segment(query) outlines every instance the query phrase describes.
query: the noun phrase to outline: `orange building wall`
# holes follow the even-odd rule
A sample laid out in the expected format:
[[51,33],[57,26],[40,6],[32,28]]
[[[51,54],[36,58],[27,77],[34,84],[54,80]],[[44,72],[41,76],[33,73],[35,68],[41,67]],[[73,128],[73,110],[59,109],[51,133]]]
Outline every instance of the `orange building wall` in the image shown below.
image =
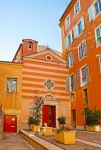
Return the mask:
[[[94,21],[90,22],[89,23],[88,9],[91,3],[92,5],[93,1],[94,0],[80,0],[81,10],[81,11],[75,19],[74,14],[74,5],[77,0],[73,0],[72,2],[60,20],[60,24],[61,30],[64,31],[64,35],[62,31],[62,43],[63,47],[62,46],[63,52],[63,56],[65,60],[68,54],[69,55],[73,50],[74,54],[74,63],[73,67],[69,69],[69,74],[75,73],[76,75],[76,84],[75,99],[72,103],[72,109],[75,109],[76,111],[76,124],[77,126],[81,126],[85,125],[84,116],[82,113],[85,107],[85,105],[83,93],[83,88],[86,88],[87,86],[88,94],[88,106],[92,109],[95,105],[97,108],[101,108],[101,91],[100,93],[101,85],[101,76],[98,58],[97,55],[101,53],[101,47],[100,45],[97,49],[96,47],[95,36],[95,28],[99,25],[101,24],[101,13]],[[81,16],[84,16],[85,28],[82,34],[76,39],[75,40],[73,39],[72,45],[67,49],[64,48],[64,39],[68,33],[72,30],[73,32],[73,28],[78,21],[80,20]],[[86,86],[82,88],[78,88],[78,82],[77,75],[78,71],[83,65],[87,64],[89,65],[90,81],[89,85]],[[84,59],[80,60],[79,61],[78,54],[78,46],[85,38],[87,43],[88,54]],[[70,27],[66,32],[65,25],[65,19],[68,14],[70,14],[70,18],[71,22]]]

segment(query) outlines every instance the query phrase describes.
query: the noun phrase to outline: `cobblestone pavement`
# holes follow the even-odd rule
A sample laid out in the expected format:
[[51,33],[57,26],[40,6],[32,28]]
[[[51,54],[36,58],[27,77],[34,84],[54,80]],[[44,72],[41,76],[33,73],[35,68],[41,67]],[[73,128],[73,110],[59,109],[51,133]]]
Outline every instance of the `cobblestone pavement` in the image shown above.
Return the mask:
[[2,140],[0,140],[0,150],[35,150],[35,149],[31,147],[31,146],[27,144],[27,142],[20,137],[21,136],[15,133],[9,133],[4,135],[4,139]]
[[94,143],[99,144],[101,145],[101,131],[100,133],[96,132],[98,133],[94,132],[82,131],[77,131],[77,138],[83,140]]
[[[101,150],[101,148],[98,148],[94,146],[86,144],[80,142],[76,142],[76,144],[72,145],[65,145],[58,142],[54,140],[54,137],[47,137],[40,135],[42,136],[36,135],[39,137],[45,140],[58,146],[62,148],[64,149],[62,150]],[[95,141],[97,144],[101,144],[101,134],[100,133],[96,133],[84,131],[77,131],[77,138],[87,141],[94,143]]]

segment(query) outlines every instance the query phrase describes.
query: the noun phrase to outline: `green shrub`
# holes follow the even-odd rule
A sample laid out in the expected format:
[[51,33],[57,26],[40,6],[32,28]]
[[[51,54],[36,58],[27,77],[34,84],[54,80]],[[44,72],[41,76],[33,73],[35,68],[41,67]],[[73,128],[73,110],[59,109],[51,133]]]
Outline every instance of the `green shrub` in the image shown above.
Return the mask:
[[58,119],[57,119],[59,124],[66,124],[66,117],[62,115],[63,116],[58,117]]
[[30,125],[34,124],[34,120],[33,117],[29,117],[28,120],[28,124]]
[[99,125],[101,122],[100,123],[101,119],[101,110],[100,109],[96,109],[96,107],[93,109],[89,109],[88,106],[85,110],[85,115],[86,125],[90,126]]

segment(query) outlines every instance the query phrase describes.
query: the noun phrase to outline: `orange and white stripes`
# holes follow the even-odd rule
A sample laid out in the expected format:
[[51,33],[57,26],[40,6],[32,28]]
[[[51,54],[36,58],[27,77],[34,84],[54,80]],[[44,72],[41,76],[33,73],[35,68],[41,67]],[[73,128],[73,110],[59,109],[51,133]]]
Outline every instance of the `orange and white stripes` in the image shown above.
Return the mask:
[[[23,65],[23,69],[22,86],[22,98],[27,100],[31,100],[35,97],[33,96],[39,95],[44,96],[44,95],[49,93],[53,94],[56,99],[60,99],[66,101],[70,98],[69,97],[66,91],[66,86],[65,82],[66,78],[67,70],[65,65],[61,63],[61,64],[49,62],[49,63],[44,62],[46,61],[36,61],[35,59],[25,58],[24,57]],[[50,90],[45,87],[44,82],[49,79],[52,80],[55,85],[54,88]]]

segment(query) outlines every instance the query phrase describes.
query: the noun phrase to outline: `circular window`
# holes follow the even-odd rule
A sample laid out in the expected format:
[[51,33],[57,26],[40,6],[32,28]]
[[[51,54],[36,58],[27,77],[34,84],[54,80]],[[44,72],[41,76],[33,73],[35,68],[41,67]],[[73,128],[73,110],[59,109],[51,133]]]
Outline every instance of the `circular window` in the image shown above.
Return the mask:
[[51,61],[52,59],[52,57],[48,55],[46,56],[46,60]]

